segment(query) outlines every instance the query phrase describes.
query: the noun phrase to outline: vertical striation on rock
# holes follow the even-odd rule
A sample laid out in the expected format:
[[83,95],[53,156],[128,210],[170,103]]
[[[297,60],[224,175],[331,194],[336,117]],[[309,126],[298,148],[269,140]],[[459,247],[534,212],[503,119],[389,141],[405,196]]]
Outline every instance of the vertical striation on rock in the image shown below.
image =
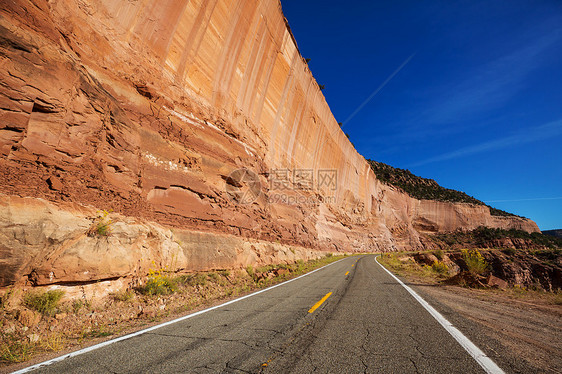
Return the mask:
[[[3,4],[0,13],[0,170],[2,202],[8,210],[14,196],[50,201],[63,209],[69,204],[112,210],[123,216],[172,228],[271,242],[318,250],[371,251],[422,247],[424,233],[485,226],[539,231],[531,220],[490,216],[487,207],[417,200],[378,181],[364,158],[358,154],[341,130],[299,50],[277,0],[162,0],[158,1],[94,0],[86,2],[67,0],[16,0]],[[37,270],[54,247],[36,247],[32,250],[16,250],[16,244],[1,244],[2,284],[9,284]],[[225,186],[247,187],[247,183],[233,184],[230,174],[243,167],[257,173],[262,195],[249,204],[239,204]],[[106,265],[91,255],[87,261],[72,263],[77,269],[87,265],[101,279],[130,274],[137,259],[133,256],[122,263],[123,268],[97,271]],[[272,172],[286,173],[289,188],[278,190],[272,184]],[[2,216],[0,235],[11,235],[10,215]],[[72,281],[72,275],[54,274],[52,281]],[[37,223],[37,237],[45,236],[46,228]],[[197,268],[198,256],[192,257],[190,267]],[[205,244],[203,251],[220,250]],[[191,235],[190,239],[196,247],[198,235]],[[312,180],[311,190],[302,186]],[[311,172],[314,179],[301,178]],[[152,251],[164,251],[154,244]]]

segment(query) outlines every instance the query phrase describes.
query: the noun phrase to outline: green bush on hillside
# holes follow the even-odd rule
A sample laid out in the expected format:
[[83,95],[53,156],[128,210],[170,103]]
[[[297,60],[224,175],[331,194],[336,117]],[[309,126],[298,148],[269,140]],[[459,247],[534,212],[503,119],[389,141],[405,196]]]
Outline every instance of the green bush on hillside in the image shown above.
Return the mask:
[[491,242],[495,240],[507,238],[512,239],[522,239],[527,240],[538,246],[550,248],[562,248],[562,239],[537,232],[529,233],[522,230],[511,229],[507,230],[499,228],[492,228],[481,226],[471,231],[459,231],[439,234],[435,234],[434,237],[448,245],[452,245],[458,243],[463,244],[470,244],[474,246],[484,248],[489,247]]
[[464,249],[462,252],[462,256],[467,266],[470,273],[477,275],[481,275],[485,273],[489,270],[489,264],[484,258],[479,251],[475,249],[471,250]]
[[[487,206],[485,203],[463,192],[442,187],[435,180],[420,177],[415,175],[408,170],[393,167],[383,163],[371,160],[367,160],[378,179],[384,183],[399,188],[414,198],[422,200],[432,200],[464,203]],[[488,206],[491,215],[500,216],[516,216],[516,215]]]

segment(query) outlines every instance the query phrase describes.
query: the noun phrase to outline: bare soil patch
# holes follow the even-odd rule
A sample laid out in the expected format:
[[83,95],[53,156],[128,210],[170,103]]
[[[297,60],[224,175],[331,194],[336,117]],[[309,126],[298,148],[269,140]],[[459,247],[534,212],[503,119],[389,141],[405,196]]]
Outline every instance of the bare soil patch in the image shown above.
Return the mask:
[[412,260],[414,254],[393,254],[382,258],[380,261],[415,287],[423,297],[435,304],[441,304],[439,309],[445,310],[452,315],[458,315],[477,325],[477,331],[462,331],[469,334],[474,334],[484,342],[491,340],[498,342],[500,347],[489,348],[487,352],[491,357],[501,357],[506,362],[515,362],[513,372],[562,373],[562,304],[560,291],[551,292],[537,289],[529,289],[518,286],[509,286],[503,289],[495,287],[473,288],[445,284],[450,275],[438,274],[427,267],[418,264]]

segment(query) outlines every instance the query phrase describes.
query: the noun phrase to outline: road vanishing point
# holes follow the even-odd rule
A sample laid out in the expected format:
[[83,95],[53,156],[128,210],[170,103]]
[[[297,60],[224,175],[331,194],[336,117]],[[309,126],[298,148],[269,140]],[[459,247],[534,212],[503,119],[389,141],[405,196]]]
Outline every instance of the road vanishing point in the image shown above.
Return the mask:
[[503,373],[500,368],[454,326],[415,292],[381,266],[374,255],[349,257],[297,278],[229,302],[145,330],[112,340],[21,370],[36,373],[448,373]]

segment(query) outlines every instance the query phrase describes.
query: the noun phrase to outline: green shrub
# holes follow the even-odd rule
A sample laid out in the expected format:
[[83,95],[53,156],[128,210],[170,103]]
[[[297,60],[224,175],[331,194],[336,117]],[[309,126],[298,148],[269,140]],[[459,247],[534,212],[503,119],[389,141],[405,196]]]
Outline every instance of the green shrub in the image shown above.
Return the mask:
[[434,262],[431,267],[433,271],[439,274],[444,274],[442,275],[448,274],[449,271],[448,266],[444,263],[440,261],[434,261]]
[[247,272],[249,276],[253,277],[255,273],[252,265],[248,265],[246,268],[246,272]]
[[462,249],[462,255],[465,262],[470,273],[478,275],[485,273],[489,270],[489,265],[478,250],[474,249],[475,250]]
[[165,295],[173,293],[177,290],[177,284],[175,280],[167,276],[159,276],[157,277],[149,278],[146,284],[138,289],[140,293],[147,295]]
[[24,297],[24,305],[31,309],[35,310],[46,316],[52,316],[56,313],[58,305],[61,299],[64,294],[64,292],[60,290],[51,290],[44,292],[31,292],[27,293]]
[[109,235],[111,231],[108,223],[98,223],[97,227],[97,231],[98,235],[103,236],[107,236]]
[[110,235],[111,231],[111,227],[110,227],[113,222],[112,221],[108,216],[111,210],[110,211],[104,210],[103,210],[99,216],[97,218],[96,231],[99,236],[106,236]]
[[105,337],[113,335],[113,333],[111,330],[108,326],[102,324],[102,325],[90,330],[89,329],[82,332],[82,337],[85,338],[96,338]]
[[443,259],[444,254],[442,250],[440,249],[438,249],[433,252],[433,253],[437,258],[440,261],[444,260]]
[[107,211],[106,209],[102,211],[98,211],[92,225],[87,231],[87,235],[91,237],[100,236],[109,236],[111,233],[111,226],[113,222],[109,216],[109,215],[112,210]]
[[255,271],[257,273],[266,273],[271,271],[275,269],[275,266],[273,265],[264,265],[266,266],[261,266],[256,268]]
[[153,270],[151,269],[149,272],[149,276],[146,284],[138,288],[139,292],[146,295],[164,295],[173,293],[177,291],[177,280],[165,275],[165,269]]

